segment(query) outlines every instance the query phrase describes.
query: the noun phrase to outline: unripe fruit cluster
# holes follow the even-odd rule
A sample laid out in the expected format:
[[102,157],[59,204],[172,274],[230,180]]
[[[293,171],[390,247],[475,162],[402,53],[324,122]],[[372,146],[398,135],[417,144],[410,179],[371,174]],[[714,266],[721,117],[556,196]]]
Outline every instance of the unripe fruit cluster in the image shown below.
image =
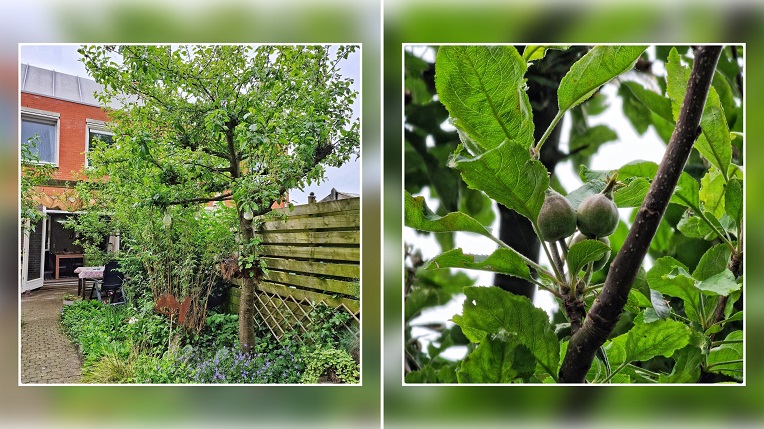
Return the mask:
[[[606,238],[613,233],[617,227],[619,220],[618,210],[611,198],[610,186],[605,190],[608,192],[587,196],[579,205],[575,211],[567,198],[552,190],[547,191],[546,195],[539,214],[537,223],[539,235],[542,240],[549,242],[553,242],[572,236],[578,228],[579,233],[570,244],[573,245],[585,239],[596,239],[610,246],[609,240]],[[602,258],[594,263],[594,269],[601,269],[610,258],[610,250]]]

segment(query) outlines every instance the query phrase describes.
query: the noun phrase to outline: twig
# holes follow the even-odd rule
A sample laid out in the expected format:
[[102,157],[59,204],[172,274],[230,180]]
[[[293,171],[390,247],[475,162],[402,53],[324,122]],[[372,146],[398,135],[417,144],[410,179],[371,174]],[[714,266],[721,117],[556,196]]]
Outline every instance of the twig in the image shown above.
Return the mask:
[[627,301],[629,292],[664,213],[700,131],[700,121],[709,89],[721,51],[721,46],[698,47],[695,53],[695,59],[677,123],[663,159],[648,193],[638,212],[624,244],[612,263],[602,292],[595,301],[581,328],[571,337],[566,354],[560,368],[559,381],[565,383],[583,383],[594,358],[596,351],[606,340],[614,328]]

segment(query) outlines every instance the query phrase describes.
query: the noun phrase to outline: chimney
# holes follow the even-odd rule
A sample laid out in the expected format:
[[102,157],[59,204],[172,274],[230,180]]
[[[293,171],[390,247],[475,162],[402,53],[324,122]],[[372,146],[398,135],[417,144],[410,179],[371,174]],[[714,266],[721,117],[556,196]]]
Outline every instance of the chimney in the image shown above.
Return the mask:
[[309,196],[308,197],[308,202],[309,204],[313,204],[316,203],[316,198],[314,192],[310,192]]

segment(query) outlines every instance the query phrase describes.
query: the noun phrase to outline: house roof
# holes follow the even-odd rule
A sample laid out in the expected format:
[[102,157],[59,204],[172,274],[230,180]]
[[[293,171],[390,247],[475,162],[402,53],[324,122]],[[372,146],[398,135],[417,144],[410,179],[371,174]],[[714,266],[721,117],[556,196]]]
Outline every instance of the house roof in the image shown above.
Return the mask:
[[332,188],[329,195],[328,195],[318,202],[334,201],[344,199],[355,198],[359,197],[359,194],[350,193],[342,192],[337,191],[335,188]]
[[[22,92],[41,95],[53,98],[85,104],[100,107],[100,102],[95,98],[94,93],[102,91],[103,87],[94,80],[58,72],[26,64],[21,64],[20,77],[20,88]],[[120,107],[117,102],[113,100],[111,107]]]

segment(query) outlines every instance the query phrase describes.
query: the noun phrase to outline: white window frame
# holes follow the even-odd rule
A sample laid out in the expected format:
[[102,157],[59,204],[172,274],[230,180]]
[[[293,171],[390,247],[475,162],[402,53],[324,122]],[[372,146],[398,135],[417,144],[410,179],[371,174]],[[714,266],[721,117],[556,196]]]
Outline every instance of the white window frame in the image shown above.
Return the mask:
[[[21,107],[20,111],[19,126],[19,137],[21,134],[22,124],[24,120],[34,121],[46,123],[55,123],[55,158],[53,162],[47,161],[38,161],[37,164],[49,164],[59,167],[60,147],[60,113],[47,111],[25,107]],[[19,143],[23,144],[26,142],[21,142]]]
[[88,154],[90,150],[90,143],[91,131],[94,131],[98,134],[104,134],[114,136],[114,134],[109,128],[106,123],[106,122],[98,120],[90,119],[86,119],[85,152],[85,168],[89,167]]

